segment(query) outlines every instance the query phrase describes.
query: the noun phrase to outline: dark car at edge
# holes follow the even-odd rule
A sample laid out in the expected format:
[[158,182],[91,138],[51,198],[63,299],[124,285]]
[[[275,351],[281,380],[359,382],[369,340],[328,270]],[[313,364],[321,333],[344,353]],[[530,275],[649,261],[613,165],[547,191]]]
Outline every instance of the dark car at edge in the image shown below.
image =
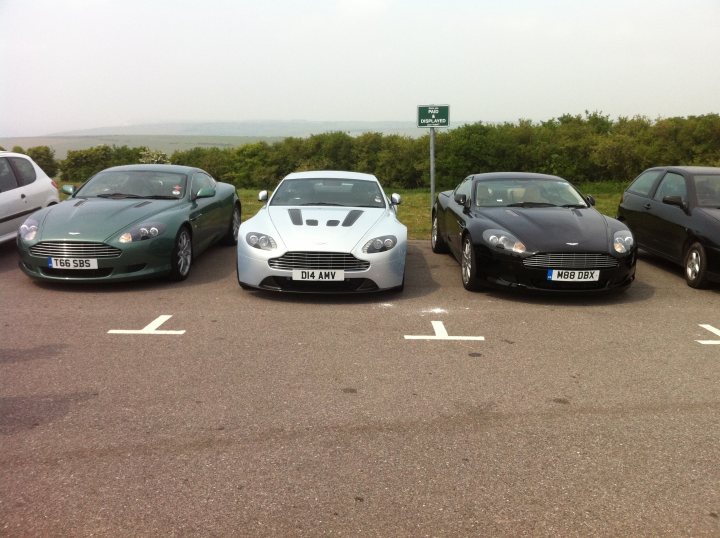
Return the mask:
[[696,288],[706,288],[711,281],[720,282],[720,168],[714,167],[680,166],[665,166],[647,169],[634,179],[624,193],[618,208],[618,218],[632,230],[639,248],[649,253],[669,260],[683,267],[685,280],[689,286]]

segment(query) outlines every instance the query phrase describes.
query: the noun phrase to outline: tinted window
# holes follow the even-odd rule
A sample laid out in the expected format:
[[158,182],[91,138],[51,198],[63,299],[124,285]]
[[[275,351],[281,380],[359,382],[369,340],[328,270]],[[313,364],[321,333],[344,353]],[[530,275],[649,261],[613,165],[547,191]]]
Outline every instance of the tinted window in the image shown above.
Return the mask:
[[8,157],[14,167],[18,181],[20,185],[27,185],[35,181],[36,177],[36,171],[29,160],[19,157]]
[[714,207],[720,207],[720,175],[695,175],[695,188],[699,206]]
[[663,172],[659,170],[651,170],[643,173],[634,180],[627,190],[633,193],[644,196],[648,196],[656,180]]
[[454,194],[455,196],[464,194],[469,200],[471,196],[472,184],[471,178],[468,178],[460,184],[456,189]]
[[383,195],[378,184],[374,181],[350,179],[318,178],[283,179],[272,198],[270,205],[277,206],[322,205],[333,205],[351,207],[362,207],[381,208],[386,207]]
[[193,177],[192,192],[192,196],[196,195],[201,189],[215,186],[215,182],[212,177],[206,174],[202,173],[198,173]]
[[654,199],[660,201],[666,196],[679,196],[687,200],[687,190],[684,176],[670,172],[668,172],[662,179],[654,196]]
[[17,188],[18,184],[14,173],[7,159],[5,158],[0,158],[0,192],[2,192]]

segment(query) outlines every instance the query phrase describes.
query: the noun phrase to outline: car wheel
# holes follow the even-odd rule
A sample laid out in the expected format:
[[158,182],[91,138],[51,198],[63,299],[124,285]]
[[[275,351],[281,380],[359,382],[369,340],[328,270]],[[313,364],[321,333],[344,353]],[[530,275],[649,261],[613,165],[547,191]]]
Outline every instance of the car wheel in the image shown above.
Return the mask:
[[477,280],[477,264],[474,247],[470,235],[466,234],[463,238],[462,243],[461,270],[462,282],[465,289],[471,291],[477,291],[480,287]]
[[187,227],[183,226],[177,233],[173,250],[171,256],[171,266],[170,279],[174,281],[181,281],[186,279],[189,275],[193,259],[192,240],[190,233]]
[[447,245],[444,240],[440,235],[438,227],[437,213],[433,213],[432,219],[431,234],[431,248],[434,253],[446,253],[448,250]]
[[226,234],[221,240],[223,245],[232,246],[237,244],[238,235],[238,231],[241,223],[241,211],[239,205],[235,205],[232,214],[228,229]]
[[695,288],[702,288],[706,287],[708,282],[707,273],[707,260],[705,251],[703,247],[700,243],[695,242],[690,246],[686,252],[684,260],[685,276],[686,281],[689,286]]

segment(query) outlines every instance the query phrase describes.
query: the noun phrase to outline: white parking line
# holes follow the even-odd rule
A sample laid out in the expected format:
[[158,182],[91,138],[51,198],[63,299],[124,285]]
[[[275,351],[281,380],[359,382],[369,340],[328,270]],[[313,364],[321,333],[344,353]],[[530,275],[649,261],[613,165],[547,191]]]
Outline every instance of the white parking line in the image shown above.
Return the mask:
[[431,321],[435,334],[436,335],[404,335],[404,338],[410,340],[461,340],[482,341],[486,339],[482,336],[449,336],[447,330],[446,330],[442,321]]
[[145,334],[168,335],[181,335],[185,333],[185,330],[174,331],[170,330],[157,330],[160,326],[172,317],[172,315],[161,315],[142,329],[138,330],[109,330],[107,334]]
[[[711,325],[705,324],[699,324],[699,326],[709,331],[718,336],[720,336],[720,329],[715,328]],[[696,342],[705,345],[720,345],[720,340],[696,340]]]

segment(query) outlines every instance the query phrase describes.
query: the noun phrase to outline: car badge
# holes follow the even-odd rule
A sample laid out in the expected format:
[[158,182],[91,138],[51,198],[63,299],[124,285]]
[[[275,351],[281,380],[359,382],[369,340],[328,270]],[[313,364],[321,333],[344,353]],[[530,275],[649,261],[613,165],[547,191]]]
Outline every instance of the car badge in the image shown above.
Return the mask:
[[567,242],[566,245],[572,246],[576,246],[580,243],[576,242]]
[[80,235],[80,232],[68,232],[70,236],[71,235]]

